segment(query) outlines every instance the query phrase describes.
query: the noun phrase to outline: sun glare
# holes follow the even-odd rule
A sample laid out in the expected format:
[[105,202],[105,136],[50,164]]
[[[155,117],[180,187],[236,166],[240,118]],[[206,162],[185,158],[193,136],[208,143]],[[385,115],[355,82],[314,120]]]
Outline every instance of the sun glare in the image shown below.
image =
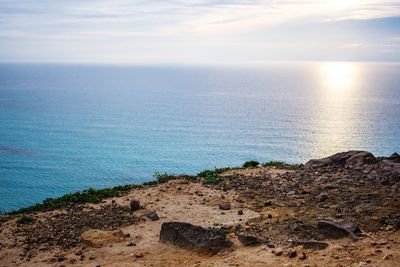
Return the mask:
[[356,81],[356,77],[357,67],[355,63],[343,62],[331,62],[327,63],[324,63],[322,66],[323,80],[327,88],[334,90],[344,90],[351,89],[354,85]]

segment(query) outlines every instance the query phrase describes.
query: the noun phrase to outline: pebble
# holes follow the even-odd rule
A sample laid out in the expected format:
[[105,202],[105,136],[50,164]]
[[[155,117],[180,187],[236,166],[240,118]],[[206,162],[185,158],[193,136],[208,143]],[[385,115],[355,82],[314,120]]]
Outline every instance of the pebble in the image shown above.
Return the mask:
[[137,252],[135,255],[136,258],[140,258],[144,257],[144,254],[141,252]]
[[228,202],[222,202],[219,204],[219,208],[222,210],[230,210],[231,208],[231,204]]
[[283,254],[283,250],[280,248],[276,248],[278,249],[272,250],[272,253],[276,256],[281,256]]
[[146,213],[146,217],[153,221],[159,220],[159,217],[157,213],[155,212],[151,212],[147,214]]
[[300,260],[305,260],[307,257],[307,255],[303,252],[301,252],[298,257]]
[[287,254],[289,258],[293,258],[297,256],[297,254],[296,250],[292,249],[289,249],[288,253]]

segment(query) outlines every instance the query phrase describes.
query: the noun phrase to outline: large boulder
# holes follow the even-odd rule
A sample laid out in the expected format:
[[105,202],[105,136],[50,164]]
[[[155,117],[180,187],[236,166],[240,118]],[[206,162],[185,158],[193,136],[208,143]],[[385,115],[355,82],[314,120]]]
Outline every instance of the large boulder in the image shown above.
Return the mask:
[[400,155],[396,152],[395,152],[387,158],[390,160],[396,161],[400,162]]
[[365,164],[372,163],[376,162],[377,160],[374,155],[369,152],[363,151],[350,151],[338,153],[328,157],[320,159],[313,159],[307,162],[305,165],[306,168],[318,168],[328,166],[330,165],[343,167],[346,166],[353,167],[357,167],[361,166]]
[[329,221],[322,220],[318,222],[317,226],[317,230],[327,238],[337,239],[349,236],[350,237],[354,240],[358,240],[359,239],[358,234],[361,232],[358,226],[358,225],[353,222],[345,221],[347,222],[336,223]]
[[179,222],[164,222],[161,227],[160,238],[160,242],[173,244],[174,245],[186,249],[193,250],[200,253],[209,254],[215,254],[224,249],[231,248],[234,244],[229,240],[227,240],[224,234],[218,231],[204,228],[200,226],[193,225],[189,223]]

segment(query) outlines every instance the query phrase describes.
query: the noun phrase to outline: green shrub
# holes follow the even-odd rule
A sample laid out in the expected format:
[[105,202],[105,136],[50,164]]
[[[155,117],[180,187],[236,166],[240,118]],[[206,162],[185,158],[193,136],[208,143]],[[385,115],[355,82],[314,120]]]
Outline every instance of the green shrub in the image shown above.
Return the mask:
[[208,184],[218,184],[221,180],[220,176],[219,178],[219,174],[220,174],[227,171],[231,169],[232,168],[227,167],[225,168],[217,168],[213,170],[205,170],[199,173],[198,174],[199,177],[203,178],[203,183]]
[[31,224],[36,220],[32,217],[27,216],[23,216],[19,218],[16,221],[17,224]]
[[257,161],[251,160],[252,161],[248,161],[243,164],[243,167],[246,168],[254,168],[260,165],[261,164]]
[[212,174],[205,176],[203,182],[206,184],[218,184],[220,181],[220,179],[217,174]]
[[111,188],[99,189],[90,188],[82,191],[83,192],[69,193],[57,198],[47,198],[42,202],[29,207],[20,209],[16,211],[10,212],[10,214],[15,214],[27,212],[32,212],[52,210],[65,207],[72,204],[95,203],[100,203],[103,199],[113,197],[120,196],[122,192],[127,191],[134,188],[140,187],[140,185],[133,185],[116,186]]
[[213,170],[205,170],[197,174],[197,176],[204,178],[210,175],[217,175],[232,169],[233,168],[227,167],[223,168],[216,168]]
[[290,164],[280,161],[268,161],[270,162],[263,163],[262,166],[267,167],[274,167],[284,169],[293,169],[298,167],[300,165],[294,164]]
[[[152,184],[164,183],[170,181],[170,180],[183,179],[190,181],[194,181],[196,180],[196,176],[187,175],[183,174],[179,175],[173,175],[165,173],[155,172],[153,175],[153,176],[156,180],[152,183],[153,182],[150,182]],[[148,183],[145,184],[148,185],[149,183],[149,181]]]

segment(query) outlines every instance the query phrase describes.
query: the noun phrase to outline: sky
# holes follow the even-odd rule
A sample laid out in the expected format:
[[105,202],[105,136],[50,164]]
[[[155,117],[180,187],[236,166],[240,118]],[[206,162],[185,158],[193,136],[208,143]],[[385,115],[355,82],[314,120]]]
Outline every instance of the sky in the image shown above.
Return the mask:
[[0,62],[128,63],[141,64],[176,63],[181,64],[208,63],[255,62],[282,60],[319,61],[400,61],[400,0],[231,0],[196,0],[192,1],[174,0],[150,0],[144,1],[124,0],[0,0]]

